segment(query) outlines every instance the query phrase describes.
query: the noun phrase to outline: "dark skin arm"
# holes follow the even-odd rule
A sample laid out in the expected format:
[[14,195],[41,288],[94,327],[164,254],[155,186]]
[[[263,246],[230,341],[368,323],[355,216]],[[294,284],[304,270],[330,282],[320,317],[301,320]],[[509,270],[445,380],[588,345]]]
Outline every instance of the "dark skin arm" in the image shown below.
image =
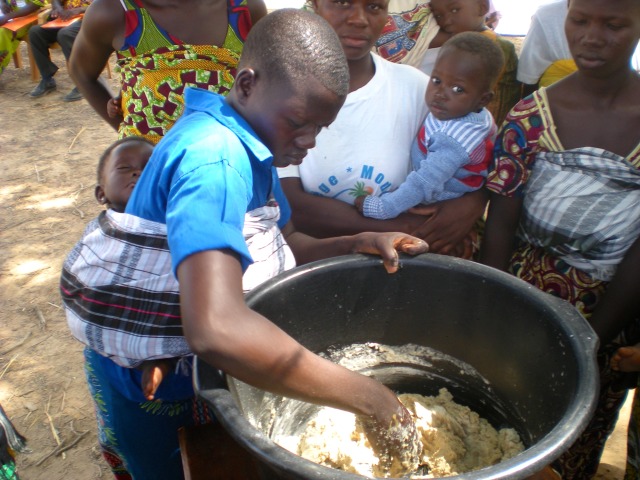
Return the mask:
[[[369,377],[358,374],[313,354],[267,319],[246,306],[242,290],[242,269],[237,254],[227,250],[209,250],[187,257],[178,267],[183,328],[185,337],[193,352],[210,364],[251,385],[277,394],[346,410],[367,418],[372,433],[370,440],[385,449],[394,441],[393,434],[386,433],[397,418],[407,427],[410,435],[416,435],[409,415],[391,390]],[[427,247],[423,241],[400,234],[362,234],[357,236],[317,240],[295,231],[290,224],[283,229],[293,253],[302,262],[350,252],[380,253],[389,271],[395,271],[398,266],[394,246],[412,254],[424,252]]]
[[483,214],[487,199],[483,192],[474,192],[455,199],[424,207],[416,208],[402,214],[394,219],[382,220],[371,219],[360,215],[355,207],[340,200],[313,195],[305,192],[299,178],[291,177],[280,179],[283,189],[292,207],[292,220],[302,232],[320,238],[341,235],[350,235],[365,231],[385,232],[392,231],[405,232],[423,239],[430,245],[430,251],[437,253],[449,253],[473,227],[474,223]]
[[489,196],[483,188],[454,199],[440,202],[427,206],[414,207],[408,212],[420,214],[429,218],[410,234],[422,238],[429,243],[430,251],[443,254],[452,254],[472,229],[477,220],[484,214]]
[[123,117],[110,118],[107,111],[107,103],[112,99],[113,95],[107,84],[101,79],[100,75],[107,61],[114,50],[113,43],[115,38],[122,37],[124,30],[124,12],[118,0],[96,0],[83,18],[83,24],[75,41],[69,63],[69,72],[76,86],[97,113],[116,130],[121,122]]
[[2,5],[2,11],[3,15],[0,15],[0,25],[4,25],[8,20],[25,16],[37,11],[39,7],[33,3],[27,2],[24,7],[22,7],[14,11],[11,11],[7,3],[3,1],[0,5]]
[[640,237],[634,243],[627,252],[623,260],[620,264],[613,279],[608,286],[606,293],[598,305],[591,318],[590,322],[600,339],[601,345],[605,345],[613,340],[626,325],[640,315],[640,298],[638,285],[640,285]]
[[480,263],[505,271],[507,270],[511,256],[514,250],[516,230],[519,222],[522,206],[522,201],[520,198],[508,197],[492,193],[490,197],[490,201],[486,225],[479,258]]

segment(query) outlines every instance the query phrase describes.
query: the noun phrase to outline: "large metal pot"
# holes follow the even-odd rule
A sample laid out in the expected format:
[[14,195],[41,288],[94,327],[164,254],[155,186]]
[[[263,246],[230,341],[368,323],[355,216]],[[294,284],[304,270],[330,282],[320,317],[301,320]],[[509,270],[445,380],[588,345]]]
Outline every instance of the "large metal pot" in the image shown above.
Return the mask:
[[[569,447],[585,427],[595,406],[598,384],[596,359],[597,339],[592,329],[573,307],[505,273],[474,263],[450,257],[428,254],[417,257],[402,257],[402,269],[394,275],[387,274],[378,258],[361,255],[338,257],[296,268],[261,285],[247,296],[247,304],[274,322],[311,350],[321,352],[332,346],[371,342],[389,345],[417,344],[440,351],[472,366],[489,386],[447,365],[441,365],[432,371],[416,370],[416,375],[399,375],[397,381],[385,375],[380,379],[396,391],[414,391],[431,395],[444,385],[452,392],[456,401],[467,405],[495,424],[508,424],[517,429],[527,447],[520,455],[496,465],[450,478],[461,479],[523,479],[547,465]],[[196,362],[196,390],[211,405],[221,423],[238,442],[252,453],[274,478],[355,480],[363,477],[314,464],[276,445],[257,425],[270,395],[227,377],[229,390],[219,387],[214,370],[203,362]]]

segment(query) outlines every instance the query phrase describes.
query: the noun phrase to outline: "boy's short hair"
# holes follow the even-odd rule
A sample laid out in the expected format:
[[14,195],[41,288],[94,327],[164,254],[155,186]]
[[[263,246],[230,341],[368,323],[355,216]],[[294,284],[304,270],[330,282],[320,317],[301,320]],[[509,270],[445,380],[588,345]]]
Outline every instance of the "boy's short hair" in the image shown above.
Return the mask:
[[349,88],[349,72],[345,54],[338,38],[332,27],[321,17],[313,13],[298,9],[285,9],[272,12],[260,20],[251,30],[245,42],[238,69],[245,68],[254,68],[259,75],[264,74],[270,79],[276,79],[289,82],[291,84],[313,77],[329,90],[339,96],[346,96]]
[[493,88],[503,70],[505,63],[504,55],[497,42],[478,32],[463,32],[453,36],[452,38],[445,42],[440,52],[440,55],[448,49],[456,49],[477,56],[481,61],[489,88]]
[[154,147],[155,145],[150,141],[143,137],[131,136],[120,139],[116,141],[106,148],[100,157],[97,168],[97,184],[100,185],[101,184],[103,171],[108,159],[115,148],[123,144],[135,141],[143,142],[148,144]]

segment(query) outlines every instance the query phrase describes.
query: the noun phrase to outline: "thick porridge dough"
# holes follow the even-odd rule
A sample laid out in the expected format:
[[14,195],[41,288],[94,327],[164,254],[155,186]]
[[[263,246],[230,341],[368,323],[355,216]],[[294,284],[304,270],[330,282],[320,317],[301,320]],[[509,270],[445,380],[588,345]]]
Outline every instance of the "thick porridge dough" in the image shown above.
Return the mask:
[[[459,474],[495,464],[512,457],[525,449],[515,429],[496,430],[484,419],[468,408],[454,402],[451,394],[445,389],[441,389],[437,397],[430,397],[413,394],[405,394],[398,396],[403,404],[413,413],[422,442],[422,464],[427,467],[428,474],[411,478],[435,478]],[[279,443],[295,453],[317,463],[370,477],[375,477],[378,460],[372,451],[364,434],[356,425],[356,420],[353,414],[323,406],[299,437],[279,438]],[[391,472],[391,476],[402,476],[403,472]]]

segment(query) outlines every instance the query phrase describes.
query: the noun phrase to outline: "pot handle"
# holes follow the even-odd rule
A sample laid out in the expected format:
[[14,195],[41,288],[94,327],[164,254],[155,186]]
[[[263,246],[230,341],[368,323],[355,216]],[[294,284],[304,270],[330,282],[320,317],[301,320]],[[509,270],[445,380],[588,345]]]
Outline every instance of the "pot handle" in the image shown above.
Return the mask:
[[211,390],[224,390],[228,391],[228,386],[224,372],[211,366],[201,359],[196,355],[194,355],[193,368],[193,384],[195,393],[199,396],[202,396],[203,392]]
[[561,317],[571,324],[576,334],[589,349],[588,351],[595,353],[598,350],[600,342],[598,336],[590,324],[577,309],[577,308],[567,301],[546,292],[538,291],[543,295],[545,295],[549,303],[553,304],[552,309],[562,312]]

